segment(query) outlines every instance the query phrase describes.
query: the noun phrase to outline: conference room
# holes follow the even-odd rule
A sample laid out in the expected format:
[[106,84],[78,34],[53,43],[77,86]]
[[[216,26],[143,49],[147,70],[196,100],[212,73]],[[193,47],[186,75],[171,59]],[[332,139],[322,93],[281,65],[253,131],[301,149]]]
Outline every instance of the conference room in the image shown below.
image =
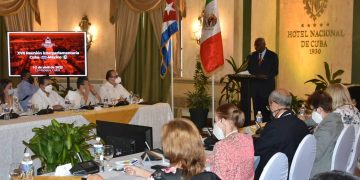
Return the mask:
[[285,180],[360,179],[360,72],[360,24],[360,2],[355,0],[332,1],[324,0],[67,0],[0,0],[0,141],[2,145],[0,149],[0,179],[71,180],[87,179],[91,180],[182,179],[246,180],[250,179],[271,180]]

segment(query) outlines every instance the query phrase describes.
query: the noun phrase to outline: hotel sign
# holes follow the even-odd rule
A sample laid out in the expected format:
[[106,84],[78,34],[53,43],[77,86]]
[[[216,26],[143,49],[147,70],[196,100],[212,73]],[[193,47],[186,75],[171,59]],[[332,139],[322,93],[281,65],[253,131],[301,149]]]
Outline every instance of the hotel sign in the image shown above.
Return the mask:
[[344,69],[345,73],[342,76],[342,82],[351,82],[351,72],[347,71],[352,68],[352,56],[353,12],[354,0],[279,0],[279,39],[278,43],[279,65],[278,86],[289,90],[296,95],[302,96],[305,94],[311,94],[315,87],[311,84],[304,84],[305,81],[314,78],[315,74],[324,74],[324,62],[327,61],[332,69]]
[[330,22],[316,22],[317,19],[321,17],[324,13],[326,9],[328,1],[326,0],[303,0],[304,8],[307,15],[315,22],[311,23],[299,23],[298,28],[287,31],[287,38],[294,38],[298,39],[298,43],[301,48],[307,48],[309,54],[321,54],[324,48],[327,48],[329,43],[328,41],[333,38],[341,38],[345,36],[345,32],[341,28],[335,29],[330,28]]
[[327,1],[329,0],[303,0],[304,8],[306,11],[306,12],[314,21],[323,14],[327,6]]

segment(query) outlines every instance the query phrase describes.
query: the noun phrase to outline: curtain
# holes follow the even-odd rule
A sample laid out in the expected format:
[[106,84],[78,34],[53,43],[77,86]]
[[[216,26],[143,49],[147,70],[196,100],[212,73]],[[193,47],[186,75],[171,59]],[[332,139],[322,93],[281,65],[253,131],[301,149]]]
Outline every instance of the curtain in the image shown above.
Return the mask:
[[129,62],[135,46],[137,31],[138,33],[139,18],[140,14],[131,10],[128,6],[125,5],[123,1],[120,1],[118,5],[119,10],[117,16],[115,26],[115,48],[116,68],[118,73],[121,74],[127,66]]
[[41,23],[40,13],[38,5],[38,0],[0,0],[0,16],[6,16],[15,15],[19,13],[23,8],[25,6],[29,6],[30,10],[31,11],[35,13],[35,19],[40,25]]
[[21,80],[20,78],[16,77],[9,77],[8,74],[8,64],[7,39],[7,30],[6,26],[5,19],[4,17],[0,16],[0,79],[6,79],[4,78],[10,79],[13,83],[13,87],[16,87],[17,85]]
[[19,10],[23,7],[27,0],[1,0],[0,3],[0,14],[1,16],[8,15],[16,14]]
[[0,16],[0,77],[1,79],[9,77],[8,76],[8,68],[7,51],[7,39],[6,41],[7,36],[7,32],[4,18]]
[[[138,23],[140,12],[139,12],[130,6],[136,6],[137,9],[143,11],[148,11],[153,27],[156,38],[158,42],[158,46],[160,46],[160,42],[161,36],[162,31],[163,11],[165,7],[165,0],[111,0],[110,5],[110,21],[115,24],[115,47],[116,69],[119,74],[122,74],[128,64],[130,60],[131,55],[133,52],[136,38],[136,34],[138,27]],[[173,40],[174,44],[173,48],[174,54],[173,58],[174,72],[175,77],[179,75],[181,70],[180,57],[180,33],[175,33]],[[177,8],[178,14],[182,15],[186,15],[185,6],[185,0],[177,1]],[[142,5],[141,7],[141,3],[145,1],[148,2]]]
[[162,1],[163,0],[124,0],[129,7],[135,11],[141,12],[144,11],[149,11],[156,8]]
[[162,32],[163,16],[165,5],[165,3],[163,3],[158,7],[160,8],[155,9],[152,11],[148,12],[148,15],[151,21],[155,36],[158,43],[159,48],[160,46],[161,36]]
[[143,97],[145,101],[152,102],[166,102],[168,99],[170,83],[170,75],[167,75],[163,81],[160,77],[160,69],[161,57],[160,53],[159,42],[156,37],[151,21],[149,17],[149,13],[143,13],[140,18],[139,27],[136,40],[135,49],[132,54],[130,62],[126,69],[122,75],[123,82],[125,87],[130,91],[130,90],[138,94]]
[[33,30],[33,26],[32,11],[31,5],[29,1],[26,1],[24,5],[16,14],[5,16],[4,17],[6,25],[8,31],[31,31]]
[[34,12],[36,21],[40,24],[41,22],[40,18],[40,14],[38,6],[38,0],[0,0],[0,78],[7,78],[13,81],[14,88],[20,82],[20,78],[10,78],[8,77],[7,42],[7,31],[33,31],[33,21],[32,16]]

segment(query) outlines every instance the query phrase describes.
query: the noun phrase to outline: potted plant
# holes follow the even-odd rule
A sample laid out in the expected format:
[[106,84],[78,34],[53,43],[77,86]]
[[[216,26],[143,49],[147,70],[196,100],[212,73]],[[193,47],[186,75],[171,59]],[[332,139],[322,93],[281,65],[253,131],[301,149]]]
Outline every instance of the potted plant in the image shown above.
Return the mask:
[[291,93],[290,94],[292,98],[291,109],[297,114],[299,113],[300,109],[301,108],[304,103],[305,105],[305,101],[299,97]]
[[39,158],[42,166],[41,173],[53,172],[57,166],[69,163],[75,164],[81,161],[76,156],[78,152],[82,156],[83,160],[89,160],[92,158],[89,149],[91,145],[86,142],[96,137],[95,132],[92,130],[97,126],[92,123],[85,125],[77,126],[73,123],[69,124],[65,123],[59,123],[54,118],[51,122],[51,125],[40,128],[35,128],[34,127],[32,131],[36,134],[27,142],[23,141],[23,144],[29,148],[34,154],[33,159]]
[[337,78],[340,76],[344,73],[344,70],[340,69],[332,73],[332,71],[330,68],[328,63],[326,62],[324,62],[325,74],[326,75],[325,78],[321,75],[317,74],[317,78],[314,78],[307,81],[304,83],[312,83],[316,86],[315,91],[324,91],[329,84],[341,83],[342,78]]
[[221,96],[219,100],[219,104],[221,104],[224,99],[226,103],[231,103],[236,105],[240,108],[240,89],[241,87],[240,82],[231,77],[247,69],[248,61],[248,59],[245,59],[240,67],[238,67],[233,57],[229,57],[231,58],[226,60],[231,66],[234,72],[233,74],[228,74],[224,76],[220,79],[220,83],[225,85],[221,92]]
[[189,110],[191,119],[198,128],[200,129],[204,127],[207,119],[207,117],[211,103],[211,98],[208,94],[207,91],[208,79],[209,79],[204,73],[201,66],[201,64],[197,59],[195,73],[193,77],[194,77],[194,91],[189,91],[186,93],[187,97],[188,105]]

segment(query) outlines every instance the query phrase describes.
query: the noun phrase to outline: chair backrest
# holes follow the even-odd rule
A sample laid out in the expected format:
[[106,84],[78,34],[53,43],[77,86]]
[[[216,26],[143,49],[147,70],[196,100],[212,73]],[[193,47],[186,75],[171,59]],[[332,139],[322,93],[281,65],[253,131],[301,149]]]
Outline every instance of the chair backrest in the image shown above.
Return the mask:
[[274,154],[268,162],[264,168],[259,179],[260,180],[267,180],[271,179],[282,180],[286,180],[288,175],[288,159],[286,155],[283,153],[279,152],[275,154]]
[[260,156],[254,156],[254,169],[256,170],[259,164],[260,160]]
[[356,106],[359,110],[360,108],[360,85],[356,85],[348,87],[349,92],[352,99],[355,99],[356,103],[357,101]]
[[289,180],[299,180],[308,179],[310,178],[310,174],[312,169],[316,154],[316,140],[314,136],[315,135],[308,134],[310,135],[305,136],[299,145],[294,155],[291,165],[289,175]]
[[331,170],[333,170],[346,171],[347,165],[347,164],[355,137],[355,132],[354,128],[351,124],[350,126],[344,127],[338,138],[333,152],[331,166]]
[[360,153],[360,130],[359,130],[356,135],[355,138],[355,142],[353,143],[351,155],[350,155],[347,168],[346,171],[349,173],[353,174],[354,173],[355,165],[356,167],[357,158],[359,157]]

